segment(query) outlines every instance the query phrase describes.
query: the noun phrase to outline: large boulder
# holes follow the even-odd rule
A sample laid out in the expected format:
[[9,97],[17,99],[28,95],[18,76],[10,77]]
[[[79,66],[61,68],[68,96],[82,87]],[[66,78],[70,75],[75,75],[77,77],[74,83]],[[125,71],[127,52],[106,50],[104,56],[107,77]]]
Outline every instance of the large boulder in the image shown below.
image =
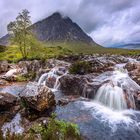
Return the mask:
[[21,92],[19,96],[20,96],[23,103],[29,108],[33,109],[37,111],[42,112],[47,109],[52,109],[55,105],[56,104],[55,101],[55,96],[50,89],[46,86],[38,86],[37,83],[29,83],[24,91],[22,93]]
[[7,93],[1,93],[0,91],[0,112],[3,111],[7,111],[11,109],[12,107],[17,105],[17,97],[11,94]]
[[97,91],[100,86],[100,83],[92,83],[92,79],[96,76],[94,74],[84,75],[72,75],[68,74],[63,76],[59,79],[59,88],[62,92],[63,94],[67,96],[74,95],[82,96],[86,98],[91,98],[93,99]]
[[128,71],[131,78],[140,85],[140,62],[130,62],[128,63],[127,63],[125,67]]
[[26,74],[30,72],[34,72],[34,73],[38,71],[42,68],[42,61],[40,60],[34,60],[32,61],[20,61],[18,64],[19,68],[21,68],[23,72],[23,74]]

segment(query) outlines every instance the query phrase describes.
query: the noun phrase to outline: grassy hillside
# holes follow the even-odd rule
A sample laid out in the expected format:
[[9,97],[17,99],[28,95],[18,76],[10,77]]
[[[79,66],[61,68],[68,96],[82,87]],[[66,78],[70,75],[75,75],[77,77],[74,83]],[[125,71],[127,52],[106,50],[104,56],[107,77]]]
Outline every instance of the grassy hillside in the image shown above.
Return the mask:
[[[105,48],[98,46],[99,45],[94,46],[81,43],[70,42],[66,42],[62,43],[61,42],[53,43],[46,43],[34,42],[29,52],[28,58],[29,60],[36,59],[41,59],[56,58],[60,56],[67,55],[84,54],[93,54],[97,53],[102,54],[107,54],[105,53],[114,54],[131,55],[136,55],[140,54],[140,50],[131,50],[121,49]],[[4,52],[0,52],[0,60],[7,60],[11,62],[15,62],[21,60],[22,58],[21,54],[19,50],[18,46],[12,45],[14,46],[7,47],[5,51]]]

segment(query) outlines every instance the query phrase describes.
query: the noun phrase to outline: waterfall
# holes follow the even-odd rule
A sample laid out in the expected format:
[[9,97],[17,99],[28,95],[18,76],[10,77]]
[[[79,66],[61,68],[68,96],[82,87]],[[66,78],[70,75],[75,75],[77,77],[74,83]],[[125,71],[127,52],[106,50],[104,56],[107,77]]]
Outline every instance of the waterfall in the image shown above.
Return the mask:
[[57,74],[58,68],[54,68],[52,69],[47,73],[45,73],[39,78],[38,85],[45,85],[47,80],[49,80],[49,79],[54,77],[57,78],[59,76]]
[[97,97],[96,95],[95,100],[104,105],[113,109],[118,110],[127,109],[127,105],[123,92],[122,88],[118,87],[119,86],[114,86],[109,83],[107,83],[100,87],[97,93]]
[[60,84],[59,81],[60,77],[67,73],[64,67],[56,67],[52,68],[48,73],[44,73],[43,76],[42,74],[38,81],[38,85],[47,85],[47,83],[51,83],[52,87],[50,88],[54,89],[58,89]]
[[[140,91],[140,86],[134,81],[129,77],[127,70],[123,69],[123,65],[117,65],[115,68],[115,69],[111,76],[106,78],[106,82],[107,80],[110,81],[104,84],[99,88],[95,97],[95,102],[96,102],[103,105],[108,107],[114,110],[124,110],[128,108],[136,109],[135,108],[135,102],[134,97],[137,92]],[[104,80],[105,82],[105,79]]]

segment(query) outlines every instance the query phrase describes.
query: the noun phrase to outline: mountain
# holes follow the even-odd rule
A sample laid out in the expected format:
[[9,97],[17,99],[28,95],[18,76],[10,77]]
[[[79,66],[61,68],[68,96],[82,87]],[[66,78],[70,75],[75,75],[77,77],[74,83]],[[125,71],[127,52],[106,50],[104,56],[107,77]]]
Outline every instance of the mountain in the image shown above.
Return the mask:
[[128,49],[135,49],[140,50],[140,43],[132,43],[128,44],[122,44],[124,45],[115,46],[115,48],[119,48]]
[[[48,41],[53,42],[57,42],[57,41],[61,42],[68,41],[73,42],[71,41],[81,42],[89,44],[96,44],[92,39],[92,38],[87,35],[81,28],[68,17],[64,17],[59,13],[57,12],[53,14],[45,19],[42,20],[30,26],[29,28],[32,32],[37,38],[40,41],[46,42]],[[8,34],[0,39],[0,44],[5,45],[7,45],[10,37]]]
[[4,46],[8,46],[9,45],[10,35],[8,34],[6,35],[1,38],[0,39],[0,45]]

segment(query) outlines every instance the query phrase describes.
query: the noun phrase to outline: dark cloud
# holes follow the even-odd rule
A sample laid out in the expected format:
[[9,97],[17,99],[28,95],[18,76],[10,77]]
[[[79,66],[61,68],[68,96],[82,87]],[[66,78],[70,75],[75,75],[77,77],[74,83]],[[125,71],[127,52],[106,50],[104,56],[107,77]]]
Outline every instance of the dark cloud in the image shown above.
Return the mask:
[[50,15],[54,12],[59,11],[65,16],[69,16],[74,21],[80,25],[83,29],[86,32],[98,43],[105,46],[110,46],[118,44],[131,43],[138,42],[140,39],[139,40],[140,32],[140,13],[139,15],[140,7],[140,1],[138,0],[77,0],[73,1],[69,0],[23,0],[25,1],[19,0],[1,0],[0,3],[0,7],[1,11],[0,16],[0,36],[2,36],[7,33],[6,32],[6,25],[12,20],[14,20],[18,13],[23,9],[28,9],[31,13],[33,23],[44,18],[45,18]]

